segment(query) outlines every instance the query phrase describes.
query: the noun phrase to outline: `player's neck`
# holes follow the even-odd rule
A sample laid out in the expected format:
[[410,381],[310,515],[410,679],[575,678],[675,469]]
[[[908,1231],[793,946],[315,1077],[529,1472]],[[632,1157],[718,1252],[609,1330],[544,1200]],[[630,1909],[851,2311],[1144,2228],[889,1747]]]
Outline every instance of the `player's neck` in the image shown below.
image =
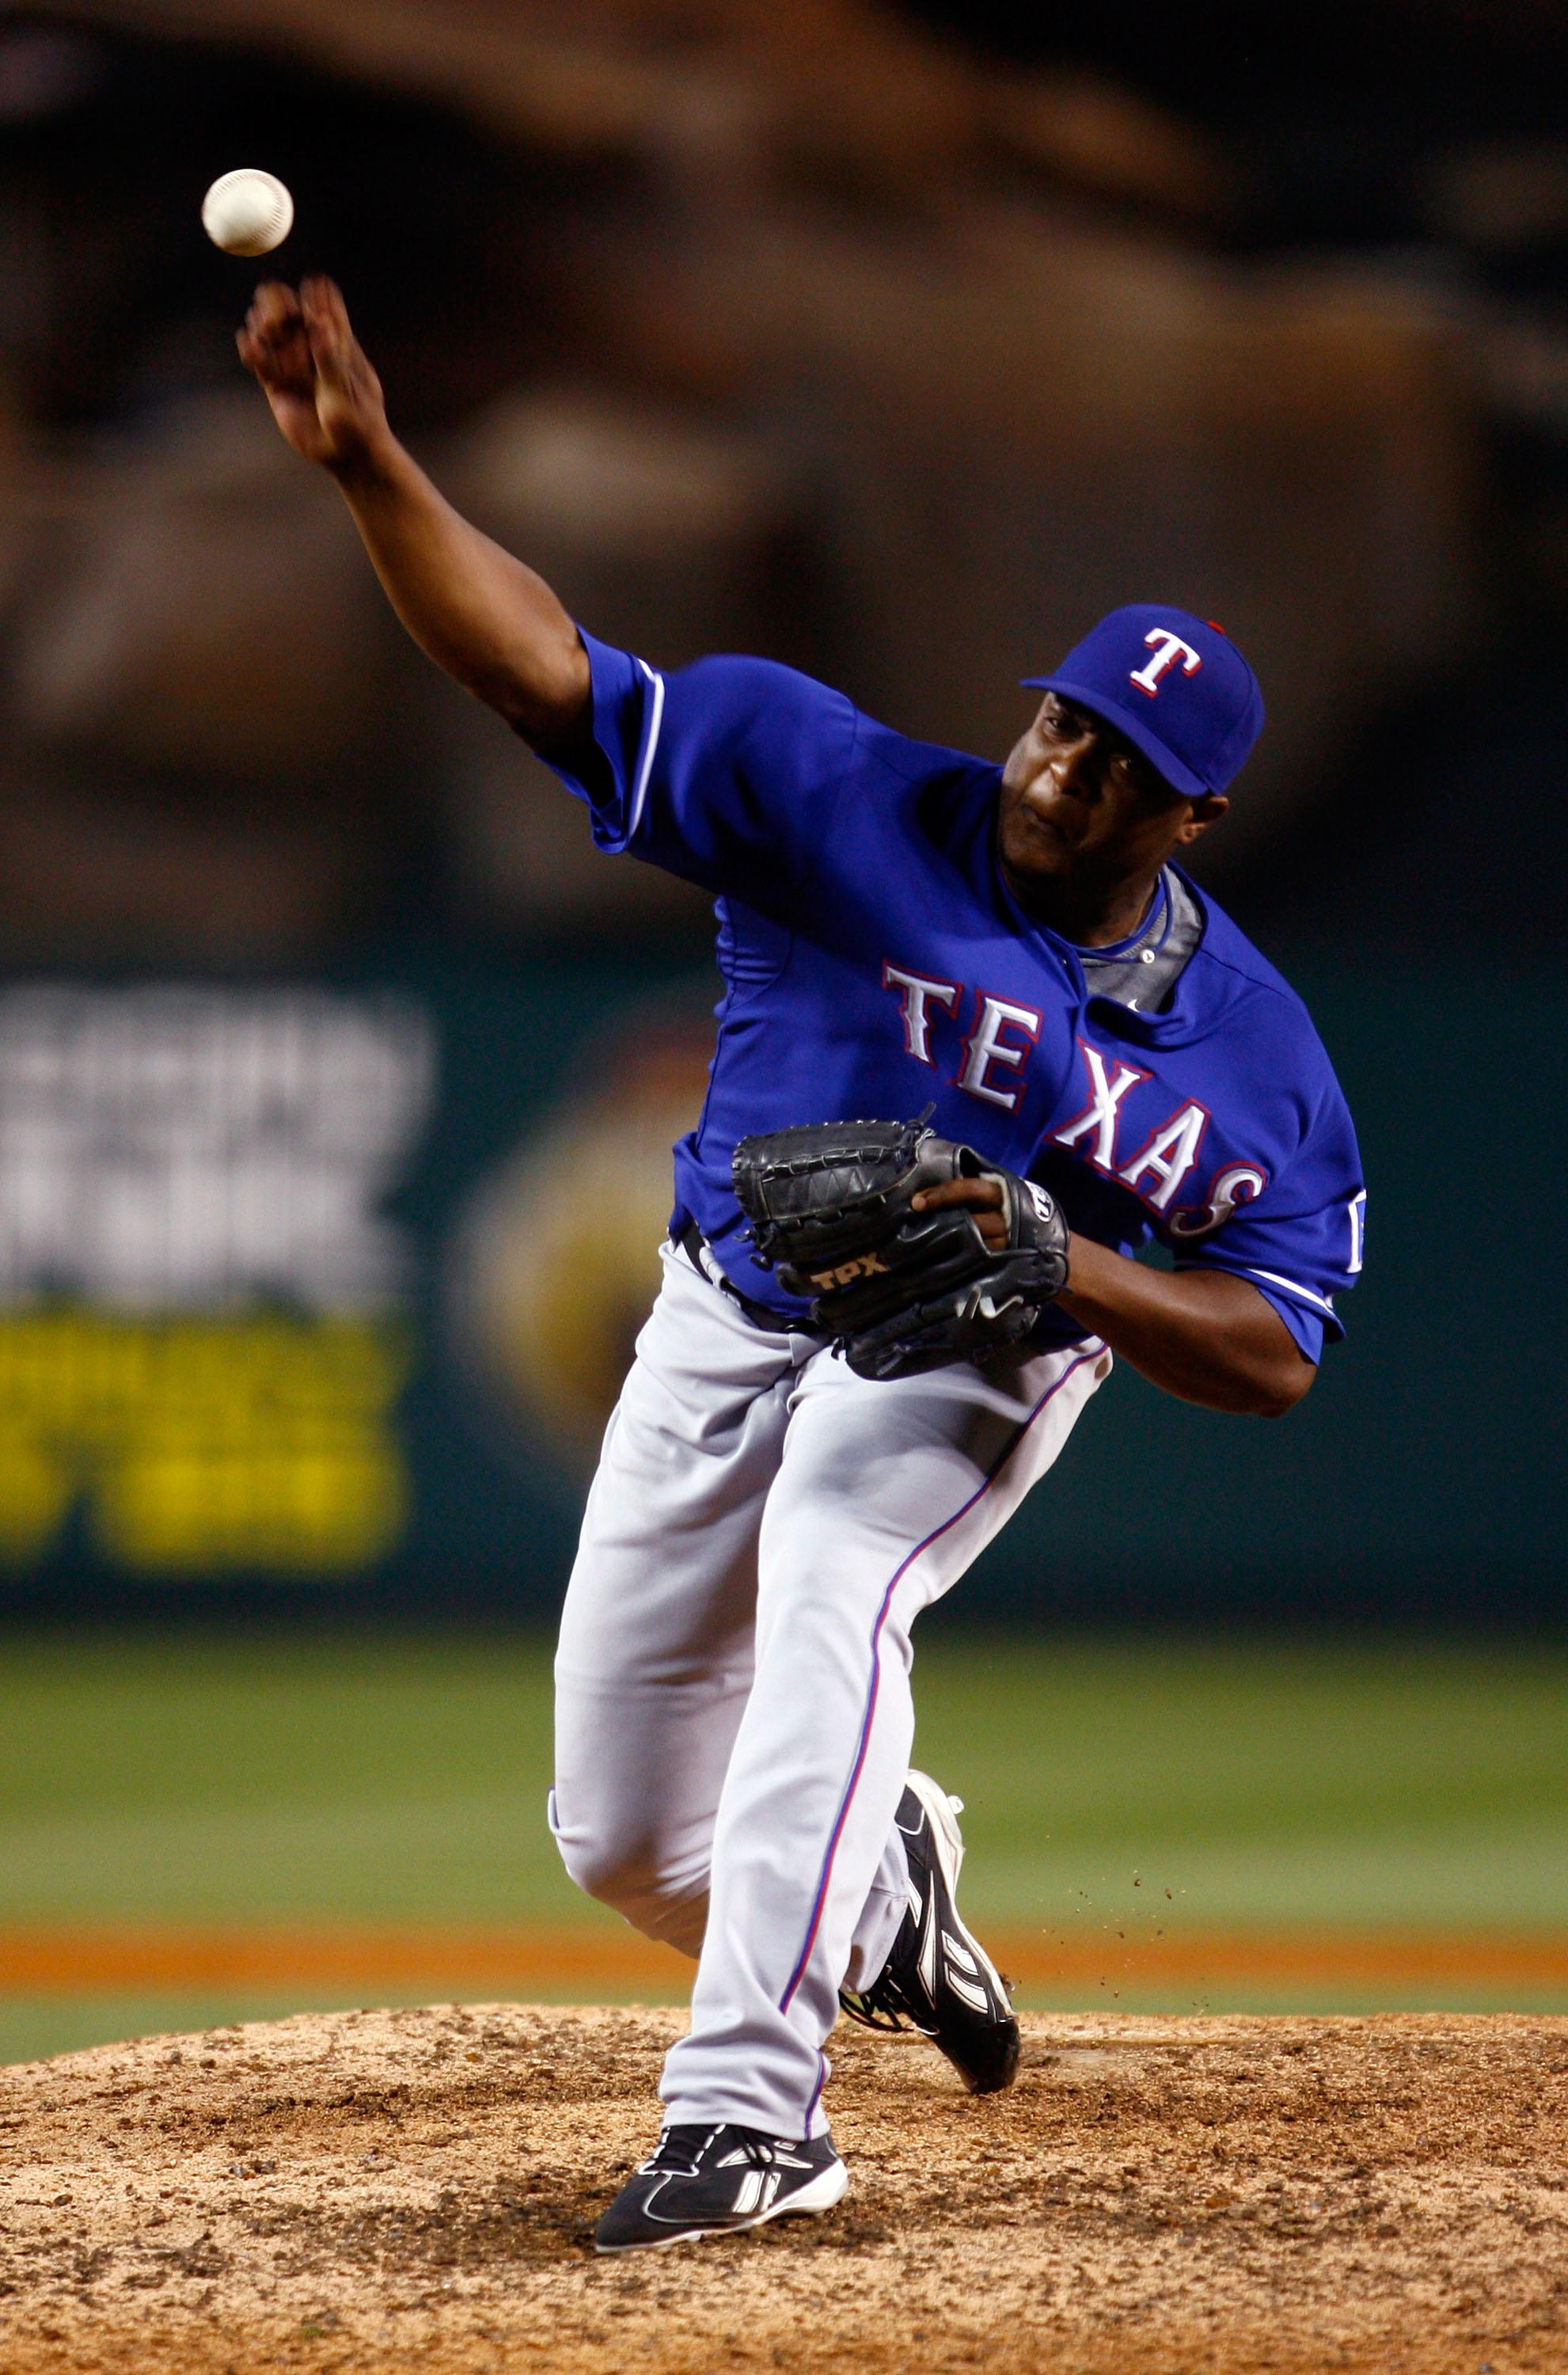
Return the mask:
[[1077,947],[1094,948],[1113,946],[1135,935],[1149,911],[1162,868],[1110,885],[1080,885],[1052,878],[1020,876],[1003,865],[1002,870],[1014,898],[1029,916]]

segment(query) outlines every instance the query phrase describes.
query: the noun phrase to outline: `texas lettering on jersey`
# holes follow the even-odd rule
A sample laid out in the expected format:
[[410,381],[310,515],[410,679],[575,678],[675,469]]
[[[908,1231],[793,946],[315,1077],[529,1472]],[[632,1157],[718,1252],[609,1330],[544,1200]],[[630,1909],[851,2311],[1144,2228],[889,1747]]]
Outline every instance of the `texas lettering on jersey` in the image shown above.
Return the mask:
[[[1169,1100],[1158,1074],[1080,1035],[1085,1100],[1077,1112],[1047,1126],[1033,1169],[1050,1175],[1066,1204],[1083,1209],[1086,1199],[1053,1157],[1063,1149],[1138,1199],[1154,1222],[1151,1233],[1179,1252],[1222,1229],[1237,1208],[1262,1196],[1269,1185],[1267,1169],[1228,1150],[1216,1164],[1209,1108],[1190,1096],[1155,1118]],[[1036,1042],[1040,1015],[978,989],[974,994],[976,1029],[963,1043],[953,1083],[966,1093],[1014,1107],[1020,1086],[1001,1086],[988,1069],[997,1055],[1008,1068],[1020,1066],[1025,1049],[1000,1044],[998,1034],[1004,1020]],[[932,1009],[950,1017],[959,1013],[966,988],[884,961],[883,982],[901,995],[906,1051],[922,1064],[936,1069],[942,1047],[932,1043]],[[1345,1276],[1360,1272],[1365,1191],[1358,1191],[1345,1203]]]
[[[1207,1108],[1189,1099],[1154,1128],[1124,1167],[1116,1150],[1123,1104],[1128,1093],[1151,1077],[1148,1071],[1107,1054],[1087,1039],[1079,1039],[1091,1097],[1081,1112],[1047,1134],[1052,1147],[1083,1148],[1084,1155],[1105,1176],[1118,1178],[1159,1214],[1166,1215],[1197,1164],[1209,1117]],[[976,994],[976,1024],[964,1045],[954,1084],[966,1093],[1013,1110],[1022,1093],[1020,1081],[1002,1086],[996,1069],[1021,1069],[1028,1048],[1039,1039],[1041,1014],[980,990]],[[932,1067],[930,1000],[953,1014],[963,993],[963,985],[941,983],[884,962],[883,983],[902,992],[905,1048],[916,1060]],[[1227,1214],[1243,1197],[1234,1190],[1244,1175],[1256,1182],[1247,1194],[1258,1193],[1267,1176],[1244,1165],[1231,1165],[1199,1215],[1172,1216],[1171,1225],[1181,1236],[1193,1237],[1220,1225],[1216,1208],[1223,1202]],[[1027,1044],[1008,1044],[1001,1034],[1008,1025],[1027,1036]]]
[[[713,657],[668,677],[584,634],[594,678],[594,750],[583,772],[562,777],[587,805],[598,846],[662,866],[715,893],[724,998],[705,1108],[675,1153],[677,1225],[694,1218],[727,1273],[747,1295],[793,1316],[803,1307],[753,1261],[730,1187],[730,1154],[741,1135],[812,1120],[909,1117],[934,1105],[934,1128],[1050,1188],[1073,1229],[1129,1253],[1157,1238],[1181,1262],[1224,1268],[1249,1279],[1273,1305],[1310,1359],[1342,1330],[1334,1298],[1352,1285],[1362,1263],[1365,1198],[1353,1128],[1328,1060],[1301,1001],[1211,899],[1188,886],[1203,915],[1203,933],[1161,1012],[1148,1015],[1091,993],[1077,951],[1018,908],[996,867],[993,844],[999,767],[895,734],[814,680],[766,661]],[[1079,1332],[1063,1312],[1043,1314],[1042,1336],[1059,1342]]]

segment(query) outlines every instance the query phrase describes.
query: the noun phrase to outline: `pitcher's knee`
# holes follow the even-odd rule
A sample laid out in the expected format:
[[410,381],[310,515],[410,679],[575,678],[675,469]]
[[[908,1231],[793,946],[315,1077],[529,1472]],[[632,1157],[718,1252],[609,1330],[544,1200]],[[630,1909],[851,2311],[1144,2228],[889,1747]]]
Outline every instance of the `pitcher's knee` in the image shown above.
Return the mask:
[[613,1907],[647,1885],[646,1845],[639,1853],[639,1844],[628,1836],[618,1837],[610,1828],[574,1821],[562,1810],[558,1793],[552,1789],[548,1802],[549,1826],[569,1878],[584,1893]]
[[684,1952],[698,1953],[706,1917],[707,1872],[687,1872],[668,1862],[644,1830],[573,1820],[552,1790],[549,1800],[549,1825],[569,1877],[585,1893],[617,1911],[644,1934],[667,1941]]

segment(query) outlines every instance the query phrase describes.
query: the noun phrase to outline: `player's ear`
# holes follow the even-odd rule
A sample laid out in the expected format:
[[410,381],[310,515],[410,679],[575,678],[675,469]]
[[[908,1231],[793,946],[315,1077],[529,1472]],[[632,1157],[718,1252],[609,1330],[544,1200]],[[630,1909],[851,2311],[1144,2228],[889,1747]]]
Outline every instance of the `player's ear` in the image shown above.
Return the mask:
[[1189,845],[1212,825],[1219,822],[1228,811],[1230,803],[1225,796],[1218,794],[1205,794],[1189,803],[1187,815],[1178,829],[1176,837],[1179,845]]

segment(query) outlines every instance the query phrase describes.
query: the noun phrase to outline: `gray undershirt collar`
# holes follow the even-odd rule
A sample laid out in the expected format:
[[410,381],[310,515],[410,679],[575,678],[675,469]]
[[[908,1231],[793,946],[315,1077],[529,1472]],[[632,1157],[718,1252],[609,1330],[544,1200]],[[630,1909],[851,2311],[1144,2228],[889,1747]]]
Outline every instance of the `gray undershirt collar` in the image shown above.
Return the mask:
[[1203,917],[1195,897],[1173,868],[1162,868],[1160,888],[1152,901],[1145,928],[1133,940],[1113,951],[1077,949],[1090,993],[1147,1014],[1162,1011],[1169,1004],[1177,981],[1202,938]]

